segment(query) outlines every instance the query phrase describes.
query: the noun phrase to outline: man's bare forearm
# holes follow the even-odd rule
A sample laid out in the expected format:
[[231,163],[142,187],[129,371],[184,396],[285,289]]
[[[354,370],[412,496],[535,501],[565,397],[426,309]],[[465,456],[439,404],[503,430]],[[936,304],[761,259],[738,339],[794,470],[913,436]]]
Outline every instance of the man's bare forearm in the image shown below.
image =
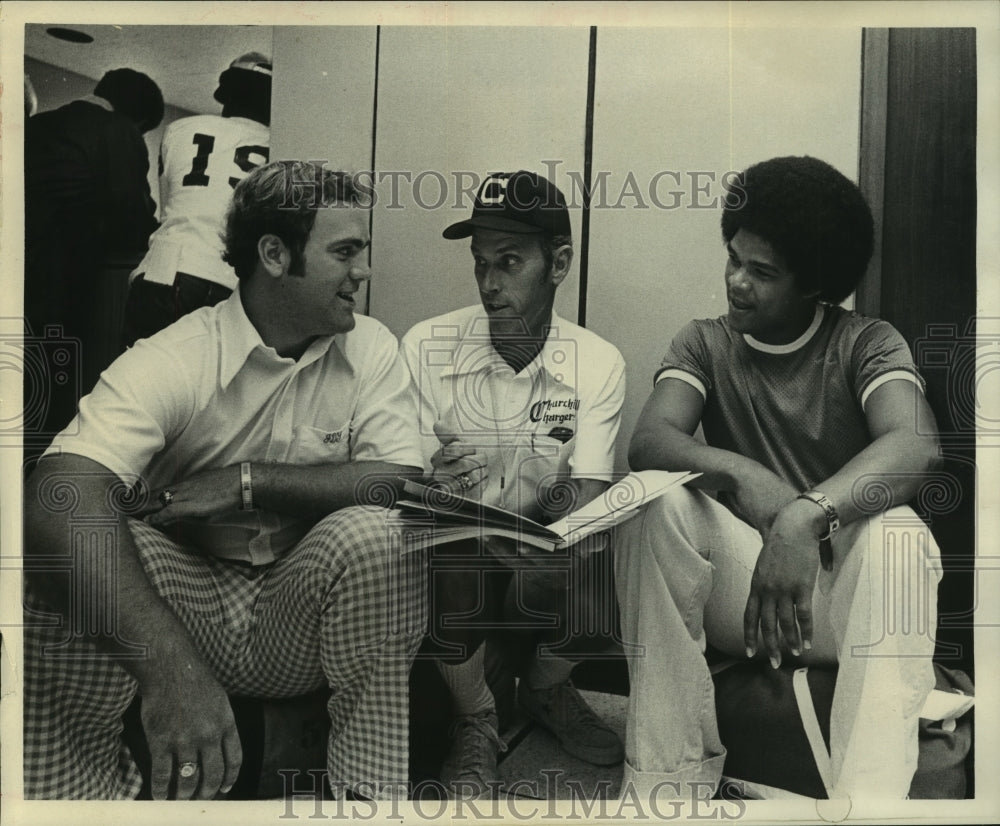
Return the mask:
[[700,477],[692,481],[688,486],[717,491],[738,492],[741,488],[758,483],[764,478],[771,477],[780,481],[778,477],[758,462],[733,452],[710,446],[664,422],[660,427],[637,429],[631,441],[628,456],[629,464],[632,470],[658,469],[672,471],[688,471],[700,473]]
[[[846,524],[892,506],[905,504],[915,496],[930,474],[940,467],[941,462],[935,438],[897,431],[882,436],[859,453],[836,473],[816,486],[834,502],[842,525]],[[866,495],[865,488],[877,484],[878,496]]]
[[283,464],[252,463],[254,506],[268,510],[302,516],[322,516],[345,507],[356,505],[392,506],[403,487],[402,477],[416,477],[422,475],[422,469],[385,462],[353,462],[348,464],[303,466]]
[[[297,518],[315,521],[342,508],[357,505],[392,507],[404,483],[400,477],[421,475],[418,468],[382,462],[359,462],[306,466],[260,462],[250,462],[250,498],[253,507]],[[198,520],[235,511],[244,507],[241,464],[226,467],[202,471],[152,492],[147,511],[147,520],[152,526],[163,527],[181,519]],[[165,491],[171,492],[168,498],[163,495]]]

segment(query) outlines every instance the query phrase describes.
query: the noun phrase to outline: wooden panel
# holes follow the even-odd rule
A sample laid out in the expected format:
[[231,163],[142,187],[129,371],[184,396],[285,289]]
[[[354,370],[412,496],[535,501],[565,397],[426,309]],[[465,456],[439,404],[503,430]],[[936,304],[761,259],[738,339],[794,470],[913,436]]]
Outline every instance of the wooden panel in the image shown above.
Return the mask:
[[967,323],[975,313],[976,153],[976,80],[975,31],[971,29],[892,29],[889,38],[890,69],[887,92],[886,164],[882,280],[883,317],[892,322],[911,341],[926,333],[926,324],[944,321]]
[[[876,129],[862,131],[862,152],[871,173],[862,177],[877,214],[882,215],[881,276],[877,295],[879,316],[891,322],[909,341],[927,385],[927,398],[937,418],[948,472],[959,493],[930,515],[932,531],[943,553],[945,576],[938,590],[939,627],[937,659],[973,672],[972,613],[977,604],[976,579],[956,557],[970,557],[975,551],[976,493],[977,482],[975,357],[977,180],[976,173],[977,86],[975,29],[889,29],[887,56],[866,50],[865,72],[877,77],[882,59],[886,59],[884,100],[873,102],[885,108],[884,148]],[[884,158],[881,195],[878,190],[880,151]],[[865,88],[878,95],[877,83]]]
[[874,222],[874,251],[865,275],[856,292],[855,308],[863,314],[875,317],[879,315],[881,300],[881,285],[882,239],[886,137],[889,35],[889,29],[865,29],[863,33],[861,113],[861,148],[859,163],[859,184],[871,208]]

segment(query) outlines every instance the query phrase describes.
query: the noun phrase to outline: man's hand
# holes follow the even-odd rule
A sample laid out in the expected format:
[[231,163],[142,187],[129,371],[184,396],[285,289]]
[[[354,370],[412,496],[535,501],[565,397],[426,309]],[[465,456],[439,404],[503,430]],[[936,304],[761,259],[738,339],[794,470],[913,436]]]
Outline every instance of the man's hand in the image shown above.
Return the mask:
[[446,434],[439,431],[439,425],[435,423],[434,429],[442,446],[432,456],[430,460],[433,470],[432,478],[434,482],[444,486],[449,491],[463,495],[467,495],[488,478],[487,461],[486,455],[477,451],[475,447],[461,443],[458,436]]
[[146,514],[146,522],[155,527],[161,527],[182,519],[204,519],[214,515],[238,510],[242,504],[239,464],[228,467],[204,471],[183,480],[151,492]]
[[[153,799],[212,799],[220,792],[227,793],[236,781],[242,761],[242,750],[228,696],[204,664],[191,663],[180,671],[140,685],[142,722],[151,753],[151,786]],[[193,764],[194,770],[185,768],[185,764]]]
[[765,649],[774,668],[780,667],[781,657],[779,629],[794,656],[811,647],[813,631],[812,616],[812,595],[819,565],[817,521],[817,508],[811,503],[800,500],[794,500],[779,512],[770,529],[764,536],[764,544],[756,564],[744,616],[744,636],[748,657],[756,653],[758,624]]

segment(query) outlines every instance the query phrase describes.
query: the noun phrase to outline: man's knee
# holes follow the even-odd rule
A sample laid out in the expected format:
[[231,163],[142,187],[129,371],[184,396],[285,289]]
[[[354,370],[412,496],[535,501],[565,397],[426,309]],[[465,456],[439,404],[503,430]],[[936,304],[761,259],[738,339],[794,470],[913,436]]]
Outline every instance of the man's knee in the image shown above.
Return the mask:
[[[868,642],[855,641],[855,646],[873,656],[881,651],[895,651],[904,639],[914,640],[926,639],[932,648],[937,622],[937,588],[940,577],[940,553],[929,529],[909,507],[898,507],[853,523],[845,528],[847,545],[841,545],[840,557],[835,568],[831,597],[831,608],[834,623],[848,623],[847,614],[859,606],[868,620]],[[908,651],[914,643],[906,642]]]
[[344,553],[352,556],[356,553],[364,553],[380,546],[389,546],[391,537],[390,527],[387,521],[388,511],[381,508],[365,506],[353,506],[338,510],[324,517],[314,525],[303,541],[303,545],[313,545],[333,554],[345,548]]
[[665,522],[674,523],[678,520],[683,520],[699,508],[704,506],[703,499],[708,498],[702,491],[691,489],[685,486],[680,486],[668,491],[664,494],[652,500],[644,506],[647,523],[652,522]]
[[295,563],[329,571],[336,578],[352,573],[362,575],[367,571],[376,576],[400,576],[411,569],[412,565],[402,565],[401,546],[387,521],[388,511],[380,508],[356,506],[339,510],[323,518],[313,527],[295,550]]
[[656,537],[675,534],[692,535],[703,533],[709,526],[726,524],[731,520],[739,520],[726,507],[703,491],[682,486],[673,489],[643,505],[638,516],[626,523],[618,533],[631,533],[639,529],[646,537],[655,541]]
[[635,567],[637,571],[645,571],[651,562],[659,567],[672,566],[681,560],[700,555],[703,547],[711,547],[718,538],[711,526],[721,526],[737,518],[704,492],[681,487],[674,489],[642,506],[639,514],[618,528],[613,539],[616,558],[616,576],[628,579],[627,570]]
[[878,565],[895,580],[915,585],[929,581],[937,583],[941,576],[941,553],[927,524],[909,506],[900,506],[871,516],[847,528],[855,533],[849,539],[852,549],[860,545],[865,552],[860,555],[859,561],[863,566]]

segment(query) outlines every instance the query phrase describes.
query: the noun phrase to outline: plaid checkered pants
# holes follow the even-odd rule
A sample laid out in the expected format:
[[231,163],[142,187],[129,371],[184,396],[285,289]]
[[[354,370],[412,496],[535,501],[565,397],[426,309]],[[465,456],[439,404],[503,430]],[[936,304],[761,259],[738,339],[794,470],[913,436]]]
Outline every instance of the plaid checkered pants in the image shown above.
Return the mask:
[[[327,753],[331,786],[362,784],[377,797],[391,796],[408,778],[408,672],[426,624],[425,563],[422,552],[401,554],[386,532],[384,509],[355,507],[341,510],[318,523],[295,548],[270,565],[254,567],[223,561],[180,546],[139,520],[128,521],[141,562],[152,584],[174,609],[228,693],[265,698],[291,697],[329,685],[333,692],[327,708],[332,724]],[[136,694],[137,683],[118,663],[75,636],[30,592],[26,592],[24,748],[25,798],[135,798],[141,786],[140,774],[122,738],[122,715]]]

